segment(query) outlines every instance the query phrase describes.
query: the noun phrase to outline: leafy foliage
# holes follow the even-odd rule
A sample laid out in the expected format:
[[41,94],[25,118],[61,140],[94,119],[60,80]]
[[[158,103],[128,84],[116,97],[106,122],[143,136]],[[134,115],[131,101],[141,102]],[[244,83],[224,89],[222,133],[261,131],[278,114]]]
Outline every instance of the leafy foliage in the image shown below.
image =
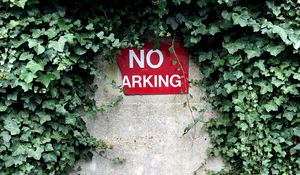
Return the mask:
[[222,155],[229,165],[228,174],[296,174],[300,172],[299,88],[300,84],[299,52],[300,44],[299,21],[300,7],[298,3],[291,1],[204,0],[198,1],[184,0],[126,1],[122,2],[116,1],[103,2],[98,0],[86,1],[72,1],[2,0],[0,4],[0,134],[0,174],[65,174],[73,166],[80,153],[90,156],[89,149],[107,149],[106,145],[92,138],[87,131],[79,109],[83,108],[90,116],[96,113],[95,103],[85,91],[95,76],[104,76],[96,70],[94,54],[101,51],[101,59],[113,61],[117,48],[137,46],[150,38],[157,41],[176,35],[176,39],[182,40],[192,56],[197,58],[205,78],[203,82],[215,108],[221,113],[220,117],[209,122],[206,126],[212,138],[213,147],[210,155]]
[[[211,155],[221,155],[230,165],[228,174],[296,174],[300,173],[299,143],[300,139],[298,133],[300,115],[299,92],[300,83],[298,78],[299,70],[299,48],[298,41],[300,37],[298,31],[299,21],[297,13],[300,10],[297,3],[291,2],[266,1],[258,2],[228,1],[206,2],[194,17],[188,12],[180,12],[184,14],[189,14],[187,22],[179,30],[184,33],[185,44],[190,47],[191,52],[199,58],[200,66],[205,78],[203,83],[212,99],[212,103],[223,116],[213,120],[206,124],[207,129],[211,136],[214,147],[210,151]],[[211,32],[212,25],[217,29]]]
[[93,55],[103,47],[107,48],[120,47],[113,35],[104,35],[98,38],[97,33],[89,28],[93,25],[103,32],[108,32],[109,29],[104,29],[95,18],[85,23],[84,16],[75,18],[75,14],[58,2],[20,1],[0,1],[0,50],[1,54],[0,65],[0,73],[1,77],[0,86],[0,174],[66,174],[79,157],[81,153],[91,156],[90,149],[104,150],[110,147],[90,136],[81,117],[81,108],[88,114],[94,114],[96,109],[94,100],[86,92],[88,85],[98,73],[95,60]]

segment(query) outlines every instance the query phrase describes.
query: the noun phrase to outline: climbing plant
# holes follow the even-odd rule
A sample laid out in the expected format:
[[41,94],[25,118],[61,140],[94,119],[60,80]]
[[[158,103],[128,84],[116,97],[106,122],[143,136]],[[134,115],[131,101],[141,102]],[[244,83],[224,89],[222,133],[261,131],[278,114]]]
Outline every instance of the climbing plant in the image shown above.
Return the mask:
[[[93,99],[94,88],[90,86],[94,78],[103,77],[103,73],[96,67],[97,59],[113,61],[120,48],[136,46],[140,47],[146,40],[156,42],[169,38],[181,41],[199,66],[204,76],[201,85],[206,88],[209,100],[221,116],[208,122],[206,127],[212,139],[212,148],[209,155],[221,155],[227,164],[227,168],[221,173],[236,174],[296,174],[300,172],[300,125],[299,82],[300,78],[299,57],[300,40],[299,23],[300,7],[297,1],[204,0],[159,0],[147,1],[137,0],[133,1],[69,0],[64,1],[58,0],[47,1],[33,0],[0,0],[0,152],[0,174],[67,174],[81,155],[89,160],[91,156],[90,150],[94,150],[101,155],[109,146],[89,135],[81,115],[93,116],[98,110]],[[94,57],[100,52],[100,57]]]
[[[85,20],[86,14],[80,14],[76,16],[80,7],[77,3],[67,7],[65,2],[60,4],[58,1],[42,2],[34,1],[0,1],[0,48],[1,52],[0,67],[0,167],[0,174],[65,174],[74,164],[81,154],[88,160],[92,155],[90,151],[95,150],[100,154],[110,147],[90,136],[81,117],[83,111],[88,116],[94,115],[97,110],[92,95],[93,89],[89,87],[95,76],[101,76],[95,65],[94,53],[115,47],[120,47],[121,43],[109,32],[114,21],[105,24],[99,23],[102,17]],[[96,33],[95,28],[102,28]],[[75,6],[77,10],[71,9]]]

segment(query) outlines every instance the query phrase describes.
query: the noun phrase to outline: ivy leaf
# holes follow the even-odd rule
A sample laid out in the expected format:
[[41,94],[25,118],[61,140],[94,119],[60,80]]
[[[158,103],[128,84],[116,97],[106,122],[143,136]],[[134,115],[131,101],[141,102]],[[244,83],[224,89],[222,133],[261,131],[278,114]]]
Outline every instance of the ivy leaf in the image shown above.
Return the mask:
[[298,151],[300,151],[300,144],[298,144],[292,148],[291,148],[290,152],[292,156],[294,154]]
[[115,165],[119,165],[123,164],[126,160],[126,159],[118,157],[116,157],[112,159],[112,161]]
[[242,131],[246,131],[248,129],[248,125],[247,124],[243,122],[243,123],[240,124],[240,126]]
[[252,48],[254,49],[250,48],[252,49],[246,49],[244,50],[247,55],[247,58],[250,59],[255,57],[259,57],[262,53],[262,50],[258,48]]
[[15,120],[10,118],[6,118],[4,121],[4,129],[5,129],[11,133],[11,135],[16,135],[20,133],[20,131],[19,126]]
[[49,38],[47,39],[51,39],[55,37],[58,33],[54,28],[49,28],[49,29],[44,32],[44,34]]
[[6,111],[8,107],[4,104],[2,103],[0,103],[0,112],[2,112]]
[[283,117],[285,117],[287,120],[292,121],[294,116],[295,116],[295,113],[293,112],[284,112]]
[[32,34],[33,39],[34,38],[38,38],[42,36],[44,32],[44,28],[43,30],[39,29],[33,29],[31,30]]
[[300,74],[298,73],[294,73],[293,78],[300,81]]
[[45,52],[45,48],[40,44],[38,44],[38,45],[34,47],[34,49],[37,54],[38,55],[39,55]]
[[19,60],[23,60],[21,61],[28,60],[32,60],[32,59],[34,56],[34,54],[28,52],[24,52],[19,56]]
[[115,39],[115,35],[116,34],[112,33],[106,38],[110,41],[113,42]]
[[47,144],[45,147],[45,151],[53,151],[54,149],[51,143]]
[[273,44],[271,45],[267,45],[266,47],[266,51],[270,53],[272,56],[276,56],[283,51],[284,51],[285,47],[285,45],[281,44],[277,45]]
[[39,43],[37,39],[28,39],[28,47],[31,48],[32,48],[38,45]]
[[280,80],[275,77],[272,77],[271,83],[276,87],[278,87],[284,84],[285,84],[285,82]]
[[121,42],[120,44],[119,39],[118,39],[114,40],[114,42],[112,44],[113,47],[118,48],[121,46]]
[[212,58],[212,52],[200,52],[198,57],[198,61],[201,62],[205,61],[206,60],[211,60]]
[[300,127],[297,127],[293,129],[293,132],[295,136],[300,137]]
[[87,51],[87,49],[83,47],[79,46],[75,46],[77,47],[74,47],[74,52],[78,55],[84,55]]
[[52,81],[56,79],[56,75],[55,75],[52,73],[46,73],[46,74],[39,76],[36,80],[37,82],[41,82],[47,89],[48,87],[51,82]]
[[94,26],[91,22],[90,24],[88,24],[85,28],[88,30],[94,30]]
[[264,64],[265,60],[260,60],[256,62],[255,62],[254,66],[258,67],[263,73],[264,71],[265,73],[266,69]]
[[177,23],[175,18],[173,17],[169,17],[168,19],[167,17],[166,24],[170,25],[173,30],[176,30],[178,26],[178,23]]
[[188,126],[184,128],[184,130],[183,135],[187,134],[194,126],[194,123],[190,123],[189,125],[188,123]]
[[74,42],[74,36],[75,38],[74,34],[68,33],[69,34],[65,34],[63,37],[67,40],[65,41],[69,43],[69,44],[73,44]]
[[209,25],[208,32],[209,30],[209,34],[214,35],[219,32],[221,31],[218,25],[214,24],[210,26]]
[[100,46],[98,45],[93,45],[92,48],[93,52],[95,53],[99,51]]
[[74,125],[75,127],[77,119],[76,116],[72,115],[67,115],[65,120],[67,124]]
[[44,153],[42,157],[43,157],[44,162],[56,162],[57,160],[57,156],[52,152],[50,153]]
[[277,105],[273,103],[268,103],[270,104],[265,104],[265,108],[267,112],[276,111],[278,110],[278,106]]
[[274,25],[272,29],[272,32],[278,34],[284,43],[285,42],[287,44],[291,43],[290,42],[287,38],[287,34],[285,30],[285,29],[282,28],[282,27],[275,25]]
[[10,167],[14,165],[16,166],[20,165],[24,162],[26,161],[26,157],[21,155],[17,156],[5,156],[3,159],[5,163],[4,164],[6,168]]
[[236,52],[240,49],[244,48],[244,45],[240,43],[236,42],[231,42],[233,43],[224,43],[222,44],[225,49],[227,49],[227,50],[230,54],[234,54]]
[[[21,87],[24,91],[25,92],[26,92],[30,89],[32,89],[32,83],[28,83],[21,81],[15,81],[14,86],[21,86]],[[25,79],[26,81],[26,78]]]
[[67,114],[68,112],[65,108],[64,106],[66,105],[57,104],[56,106],[55,104],[56,109],[56,113],[57,112],[63,115]]
[[25,5],[27,1],[28,0],[11,0],[12,3],[19,7],[23,8],[24,10]]
[[40,63],[38,63],[33,60],[32,60],[28,62],[26,66],[27,70],[28,69],[34,74],[39,71],[43,70],[44,69],[44,65]]
[[225,64],[225,60],[220,58],[212,60],[212,62],[215,68],[216,67],[220,67],[224,65]]
[[286,100],[283,96],[278,96],[280,97],[274,97],[273,99],[275,103],[279,106],[281,106],[284,102],[285,104]]
[[225,88],[227,93],[229,94],[235,91],[236,89],[237,91],[237,85],[235,84],[232,85],[231,83],[228,83],[224,85]]
[[266,94],[268,92],[273,92],[273,87],[271,83],[268,83],[264,81],[263,82],[259,82],[258,85],[262,88],[260,90],[260,94]]
[[10,132],[4,131],[0,133],[0,136],[2,136],[2,139],[4,143],[7,147],[9,147],[10,143],[9,143],[11,139],[11,135],[8,133]]
[[233,73],[238,80],[240,78],[243,77],[244,74],[242,73],[244,72],[237,70],[239,71],[236,71]]
[[12,93],[7,95],[7,100],[9,100],[16,101],[17,99],[18,93],[16,92]]
[[186,20],[184,16],[180,13],[179,12],[176,16],[176,20],[179,24],[183,24],[181,23],[186,22]]
[[241,14],[236,13],[232,13],[232,17],[234,24],[238,24],[242,27],[243,27],[247,26],[248,22],[248,20],[250,17],[249,15],[245,14],[244,13],[240,15]]
[[293,46],[297,51],[300,47],[300,41],[299,40],[295,40],[297,41],[294,41]]
[[291,85],[289,86],[283,86],[279,89],[283,90],[284,95],[285,94],[289,94],[298,95],[299,93],[299,92],[296,85]]
[[51,116],[48,114],[44,112],[38,112],[37,114],[39,118],[40,124],[44,124],[46,122],[51,120]]
[[43,152],[44,152],[44,147],[40,146],[35,149],[37,150],[29,149],[28,152],[28,156],[33,158],[37,160],[40,160]]
[[25,82],[29,84],[30,83],[32,82],[34,78],[37,78],[37,76],[31,72],[29,72],[26,70],[22,70],[21,74],[20,75],[20,79],[25,81]]
[[280,145],[277,145],[272,148],[276,151],[274,152],[276,152],[280,154],[284,157],[286,153],[285,153]]
[[12,156],[16,156],[26,154],[27,152],[27,150],[28,148],[22,144],[18,144],[14,150],[12,154]]
[[8,23],[8,28],[11,29],[12,29],[19,25],[20,23],[20,21],[10,20],[9,25]]
[[104,33],[105,32],[101,31],[95,35],[101,40],[104,39]]
[[45,100],[42,104],[42,108],[45,109],[55,110],[54,109],[56,104],[55,100]]
[[273,72],[277,78],[281,80],[285,80],[286,78],[285,74],[282,68],[278,67],[271,67],[270,70],[270,72]]
[[177,64],[177,60],[175,58],[172,62],[172,65],[176,65]]
[[59,52],[63,52],[64,50],[65,44],[67,40],[65,37],[61,36],[58,41],[50,41],[49,44],[49,48],[53,48],[55,50]]

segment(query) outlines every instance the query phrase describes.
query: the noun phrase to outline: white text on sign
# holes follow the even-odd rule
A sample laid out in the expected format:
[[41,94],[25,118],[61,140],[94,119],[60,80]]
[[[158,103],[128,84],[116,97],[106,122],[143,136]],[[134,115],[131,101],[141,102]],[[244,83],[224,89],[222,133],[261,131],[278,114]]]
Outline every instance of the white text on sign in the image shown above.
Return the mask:
[[[182,83],[181,78],[181,76],[177,74],[172,74],[174,75],[132,75],[131,78],[127,75],[124,76],[122,81],[123,87],[127,86],[130,88],[134,87],[133,88],[137,87],[142,88],[147,88],[168,87],[181,87]],[[162,53],[159,49],[154,50],[150,49],[146,55],[146,63],[150,68],[157,69],[161,67],[164,61],[164,57]],[[141,49],[138,57],[134,50],[129,50],[129,68],[134,68],[134,61],[136,62],[139,68],[145,68],[145,50]],[[155,64],[153,63],[151,59],[153,54],[157,54],[158,56],[159,61]]]
[[[162,52],[160,50],[156,49],[157,50],[151,50],[147,53],[146,58],[146,62],[148,66],[154,69],[158,68],[162,65],[164,60]],[[132,68],[133,68],[133,60],[135,60],[137,64],[138,64],[140,68],[145,68],[144,50],[140,50],[140,59],[133,50],[129,50],[129,67]],[[151,60],[151,56],[153,53],[157,53],[159,57],[159,61],[156,65],[152,64]]]

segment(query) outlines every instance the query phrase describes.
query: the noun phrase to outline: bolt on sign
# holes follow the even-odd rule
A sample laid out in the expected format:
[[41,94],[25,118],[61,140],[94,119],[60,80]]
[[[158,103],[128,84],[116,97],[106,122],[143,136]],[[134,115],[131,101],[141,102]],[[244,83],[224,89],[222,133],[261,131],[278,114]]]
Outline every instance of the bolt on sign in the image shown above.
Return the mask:
[[152,43],[146,43],[143,48],[139,49],[135,48],[128,48],[122,49],[121,54],[117,57],[117,61],[119,65],[121,71],[122,77],[122,85],[125,96],[126,95],[159,94],[187,94],[188,92],[189,61],[188,56],[183,46],[179,43],[174,43],[172,47],[172,42],[162,42],[158,49],[153,49]]

